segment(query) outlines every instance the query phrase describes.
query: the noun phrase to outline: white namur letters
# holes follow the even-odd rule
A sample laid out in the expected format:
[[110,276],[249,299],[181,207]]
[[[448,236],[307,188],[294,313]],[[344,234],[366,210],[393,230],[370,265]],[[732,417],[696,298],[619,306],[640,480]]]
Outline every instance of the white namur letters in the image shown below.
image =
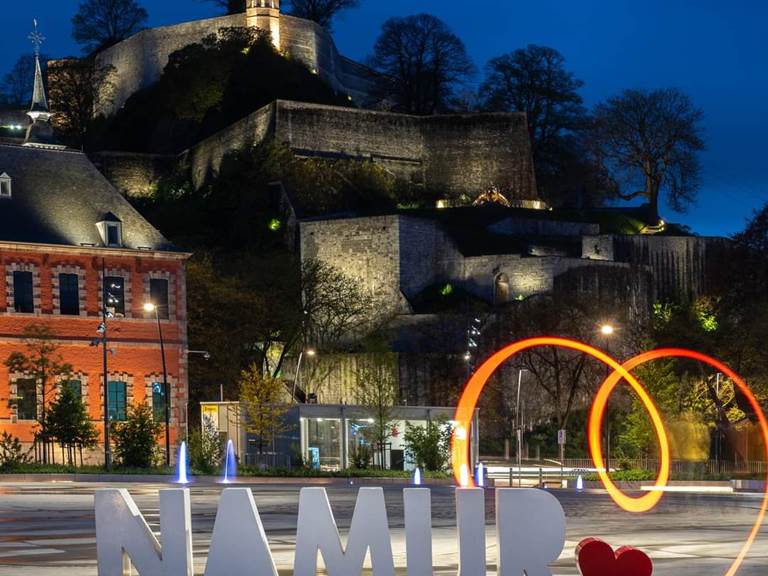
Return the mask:
[[[161,547],[127,490],[107,489],[97,491],[95,499],[98,565],[98,576],[130,576],[132,567],[141,576],[193,576],[190,497],[188,489],[160,490]],[[373,576],[394,576],[395,569],[384,494],[382,488],[362,488],[359,492],[345,548],[338,530],[325,489],[304,487],[300,492],[298,524],[293,576],[316,576],[318,556],[322,556],[328,576],[360,576],[366,556],[370,554]],[[499,489],[496,493],[497,532],[499,576],[551,576],[549,565],[559,557],[565,542],[565,515],[559,503],[551,494],[541,490]],[[223,490],[214,527],[205,576],[277,576],[277,571],[250,488],[230,488]],[[458,488],[456,492],[459,576],[485,576],[486,570],[485,490],[478,488]],[[431,495],[428,488],[403,490],[404,503],[407,568],[407,576],[433,576],[432,555]]]
[[189,490],[168,489],[160,491],[160,511],[162,547],[153,534],[127,490],[123,489],[105,489],[96,491],[95,503],[98,567],[98,576],[130,576],[132,564],[140,576],[193,576],[191,517]]

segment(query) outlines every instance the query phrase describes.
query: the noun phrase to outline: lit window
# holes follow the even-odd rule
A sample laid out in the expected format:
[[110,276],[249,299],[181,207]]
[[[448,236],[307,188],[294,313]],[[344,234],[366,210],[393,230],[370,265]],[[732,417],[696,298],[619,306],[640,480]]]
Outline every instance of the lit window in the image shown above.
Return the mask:
[[152,385],[152,404],[154,419],[157,422],[165,422],[166,404],[165,384],[161,382],[154,382]]
[[104,245],[110,247],[122,247],[122,221],[116,216],[110,212],[106,214],[102,220],[96,224]]
[[105,308],[114,315],[125,316],[125,282],[124,278],[116,276],[104,276],[103,296],[105,300]]
[[127,418],[127,383],[120,381],[110,381],[108,384],[108,410],[110,421],[125,421]]
[[10,176],[6,173],[2,173],[0,176],[0,199],[4,198],[9,199],[12,197],[11,180]]

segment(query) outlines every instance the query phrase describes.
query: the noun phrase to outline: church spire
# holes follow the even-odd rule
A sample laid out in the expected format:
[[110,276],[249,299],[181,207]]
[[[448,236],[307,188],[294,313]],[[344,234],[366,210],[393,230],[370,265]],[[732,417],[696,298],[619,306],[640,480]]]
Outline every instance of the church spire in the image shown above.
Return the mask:
[[32,123],[27,130],[24,146],[54,149],[61,149],[66,148],[58,143],[50,122],[51,114],[48,106],[40,61],[40,47],[45,39],[38,30],[38,21],[34,19],[34,30],[29,37],[35,48],[35,74],[31,107],[27,114],[31,118]]
[[43,120],[47,121],[50,116],[40,62],[40,49],[45,37],[39,32],[36,18],[34,21],[34,30],[29,37],[35,48],[35,73],[32,102],[28,115],[35,121],[44,116]]

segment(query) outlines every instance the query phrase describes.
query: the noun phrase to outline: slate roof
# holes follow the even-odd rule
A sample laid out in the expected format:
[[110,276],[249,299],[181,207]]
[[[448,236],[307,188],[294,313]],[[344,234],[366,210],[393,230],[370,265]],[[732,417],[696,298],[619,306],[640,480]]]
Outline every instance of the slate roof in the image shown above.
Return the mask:
[[103,243],[96,224],[109,214],[122,220],[122,237],[124,247],[130,249],[145,249],[180,252],[132,207],[128,202],[103,176],[82,152],[67,150],[54,150],[0,143],[0,173],[6,172],[12,179],[12,199],[0,199],[0,242],[13,242],[72,246],[93,245],[100,247]]

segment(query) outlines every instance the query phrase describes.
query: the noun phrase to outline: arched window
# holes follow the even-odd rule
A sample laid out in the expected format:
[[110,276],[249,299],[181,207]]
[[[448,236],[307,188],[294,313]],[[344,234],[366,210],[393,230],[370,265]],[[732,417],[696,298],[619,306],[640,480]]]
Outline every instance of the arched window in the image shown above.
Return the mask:
[[509,279],[507,275],[502,273],[496,276],[494,287],[494,304],[502,304],[509,301]]

